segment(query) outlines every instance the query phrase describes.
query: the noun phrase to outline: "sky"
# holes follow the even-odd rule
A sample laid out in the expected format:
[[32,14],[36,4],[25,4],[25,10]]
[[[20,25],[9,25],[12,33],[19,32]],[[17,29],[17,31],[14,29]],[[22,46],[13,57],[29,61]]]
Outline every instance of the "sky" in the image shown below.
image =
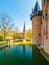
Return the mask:
[[30,19],[30,15],[32,11],[32,8],[36,7],[35,6],[36,1],[38,1],[41,9],[41,0],[0,0],[0,13],[3,13],[9,15],[12,19],[12,24],[13,22],[15,27],[18,27],[19,30],[22,31],[23,31],[24,21],[26,25],[26,30],[31,29],[32,29],[32,24],[31,26],[32,23]]

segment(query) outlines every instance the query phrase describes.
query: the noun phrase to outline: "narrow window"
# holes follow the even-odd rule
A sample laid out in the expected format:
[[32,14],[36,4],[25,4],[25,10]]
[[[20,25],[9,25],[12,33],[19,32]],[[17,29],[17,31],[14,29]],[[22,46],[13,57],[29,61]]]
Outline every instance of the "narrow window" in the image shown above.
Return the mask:
[[46,38],[48,38],[48,28],[47,23],[48,25],[47,19],[46,22]]
[[43,21],[46,17],[46,13],[44,11],[42,15],[42,19]]
[[47,4],[47,2],[48,1],[44,0],[44,4]]
[[40,36],[41,36],[40,32],[39,35]]
[[44,35],[46,35],[46,25],[44,25]]
[[49,0],[47,0],[47,1],[49,5]]

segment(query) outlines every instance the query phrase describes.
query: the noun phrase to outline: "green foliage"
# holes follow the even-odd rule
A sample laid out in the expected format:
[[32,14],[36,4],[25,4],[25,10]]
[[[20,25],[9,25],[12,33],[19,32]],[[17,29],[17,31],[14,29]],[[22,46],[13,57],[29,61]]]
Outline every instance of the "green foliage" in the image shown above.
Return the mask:
[[4,39],[4,41],[6,41],[6,37],[7,33],[8,33],[12,30],[14,25],[10,22],[13,22],[11,21],[11,17],[5,14],[1,14],[0,17],[0,29],[3,33]]
[[18,39],[23,39],[23,34],[22,33],[18,33],[17,36]]
[[13,43],[16,44],[18,43],[19,44],[25,44],[23,43],[28,44],[32,44],[32,42],[30,41],[23,42],[23,39],[20,40],[16,42]]
[[23,39],[23,33],[19,32],[18,32],[14,35],[14,39]]
[[31,40],[32,34],[32,30],[28,30],[26,34],[27,38],[30,38]]
[[4,40],[3,36],[0,36],[0,41],[4,41]]

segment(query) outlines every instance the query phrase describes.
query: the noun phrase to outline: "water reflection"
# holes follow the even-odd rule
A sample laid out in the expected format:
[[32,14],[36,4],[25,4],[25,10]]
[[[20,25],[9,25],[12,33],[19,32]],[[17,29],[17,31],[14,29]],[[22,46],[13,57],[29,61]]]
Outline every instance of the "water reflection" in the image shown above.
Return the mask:
[[9,58],[14,57],[16,58],[16,57],[20,58],[24,58],[28,59],[32,58],[32,45],[31,47],[28,45],[24,45],[26,44],[22,45],[18,45],[10,47],[6,47],[0,50],[0,58],[4,56],[4,58],[8,58],[11,57]]
[[23,45],[24,55],[25,58],[29,60],[32,58],[32,46],[28,45]]
[[[14,64],[21,65],[19,64],[24,65],[42,65],[40,64],[41,62],[42,64],[43,65],[46,65],[47,63],[43,57],[41,54],[40,56],[40,54],[36,47],[31,45],[27,45],[23,44],[25,45],[17,45],[9,47],[5,47],[1,49],[0,50],[0,65],[16,65]],[[42,58],[43,61],[41,61]],[[43,63],[44,61],[46,63]],[[36,51],[36,52],[35,53],[35,51]]]
[[4,54],[4,49],[0,49],[0,59],[3,58]]

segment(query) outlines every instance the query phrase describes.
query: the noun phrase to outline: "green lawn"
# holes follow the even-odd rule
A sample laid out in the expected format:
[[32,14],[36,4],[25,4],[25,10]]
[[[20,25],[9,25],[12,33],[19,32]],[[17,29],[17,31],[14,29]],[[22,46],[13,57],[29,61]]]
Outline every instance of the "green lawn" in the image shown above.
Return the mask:
[[30,41],[22,42],[24,41],[17,41],[19,42],[14,42],[14,44],[32,44],[32,42]]
[[0,45],[6,44],[8,42],[4,41],[0,41]]

